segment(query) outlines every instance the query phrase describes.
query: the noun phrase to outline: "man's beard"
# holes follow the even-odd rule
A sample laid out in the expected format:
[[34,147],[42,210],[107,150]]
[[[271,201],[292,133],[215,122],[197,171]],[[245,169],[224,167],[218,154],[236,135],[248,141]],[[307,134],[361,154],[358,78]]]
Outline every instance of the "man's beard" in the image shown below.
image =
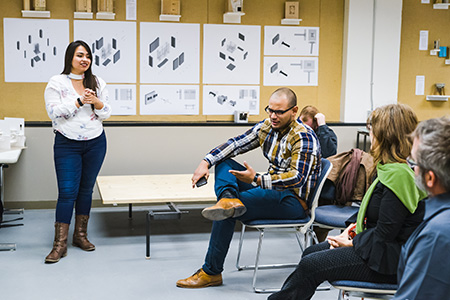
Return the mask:
[[429,196],[429,193],[426,187],[425,181],[424,180],[424,176],[421,174],[415,176],[415,183],[419,189],[425,191]]

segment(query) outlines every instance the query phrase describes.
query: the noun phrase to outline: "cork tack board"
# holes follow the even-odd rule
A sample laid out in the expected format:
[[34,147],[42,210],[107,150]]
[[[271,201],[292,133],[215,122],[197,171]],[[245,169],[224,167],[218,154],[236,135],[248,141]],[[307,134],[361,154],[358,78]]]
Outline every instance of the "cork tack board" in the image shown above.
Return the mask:
[[[308,104],[317,106],[327,117],[327,121],[339,121],[342,60],[342,51],[344,8],[344,0],[322,0],[318,1],[300,0],[299,7],[301,22],[300,26],[320,26],[319,85],[314,87],[291,87],[297,94],[300,108]],[[47,83],[5,83],[3,37],[0,41],[0,89],[2,93],[0,100],[0,118],[9,117],[23,117],[27,121],[49,121],[44,105],[44,90]],[[181,18],[180,23],[194,23],[201,24],[201,36],[203,36],[202,24],[223,24],[223,16],[226,6],[226,0],[181,0]],[[285,0],[245,0],[244,7],[245,16],[242,17],[242,25],[263,25],[279,26],[284,17],[285,7]],[[107,121],[118,121],[131,122],[135,121],[156,122],[196,122],[219,121],[233,121],[233,116],[208,116],[202,114],[202,80],[200,82],[200,115],[194,116],[165,115],[157,116],[142,115],[130,116],[113,116]],[[73,13],[75,9],[75,1],[71,0],[58,0],[47,0],[47,8],[51,13],[51,19],[69,19],[70,40],[73,40]],[[156,0],[137,1],[137,22],[159,22],[159,17],[161,10],[161,0]],[[0,31],[3,36],[3,18],[21,18],[22,0],[0,1]],[[250,122],[256,122],[268,116],[264,110],[271,93],[277,88],[272,86],[263,86],[263,75],[261,71],[260,78],[260,115],[248,117]],[[125,0],[115,0],[116,21],[125,21]],[[137,100],[139,98],[139,47],[137,46]],[[261,70],[263,70],[263,37],[264,31],[262,27],[261,34]],[[139,26],[137,26],[137,45],[139,44]],[[200,54],[202,57],[203,46],[201,43],[200,48]],[[200,65],[200,81],[202,76],[202,65]],[[96,0],[94,0],[92,7],[96,8]],[[139,100],[136,107],[139,113]]]

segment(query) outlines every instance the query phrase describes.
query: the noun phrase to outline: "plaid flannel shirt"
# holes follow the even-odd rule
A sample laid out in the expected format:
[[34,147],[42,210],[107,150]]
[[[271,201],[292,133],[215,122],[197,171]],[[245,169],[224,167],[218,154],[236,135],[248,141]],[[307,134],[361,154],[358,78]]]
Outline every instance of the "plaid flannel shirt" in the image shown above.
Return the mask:
[[320,167],[321,151],[317,136],[311,128],[305,125],[298,119],[292,121],[290,125],[282,131],[277,131],[272,129],[270,119],[265,119],[251,128],[243,134],[230,139],[223,144],[213,149],[204,159],[209,163],[210,167],[220,162],[225,160],[247,152],[261,146],[264,156],[269,160],[269,165],[268,172],[261,176],[261,188],[278,190],[291,189],[298,198],[302,200],[302,205],[306,209],[304,201],[308,199],[310,192],[314,188],[320,174]]

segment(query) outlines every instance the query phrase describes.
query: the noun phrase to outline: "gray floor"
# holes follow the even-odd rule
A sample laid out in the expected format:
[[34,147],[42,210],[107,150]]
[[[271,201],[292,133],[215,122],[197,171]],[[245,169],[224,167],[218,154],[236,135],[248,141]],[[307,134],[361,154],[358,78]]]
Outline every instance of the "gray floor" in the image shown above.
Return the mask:
[[[192,210],[180,220],[166,220],[153,222],[151,248],[152,256],[149,260],[145,260],[145,215],[142,207],[134,211],[133,220],[129,220],[126,208],[93,208],[89,228],[89,238],[97,247],[96,251],[85,252],[70,245],[67,256],[58,263],[50,265],[44,264],[44,258],[51,249],[53,234],[54,210],[29,210],[24,213],[23,227],[0,228],[0,242],[13,242],[17,244],[17,250],[12,252],[4,251],[0,252],[0,298],[20,300],[37,299],[137,299],[266,299],[268,294],[255,294],[251,288],[253,271],[237,271],[235,266],[239,233],[235,234],[226,262],[223,286],[191,290],[181,289],[174,286],[177,279],[188,277],[201,266],[207,248],[211,223],[201,217],[199,210]],[[266,234],[261,263],[274,262],[294,262],[299,260],[299,248],[292,233],[270,232]],[[261,270],[259,283],[266,287],[278,288],[293,269]],[[242,263],[253,263],[256,248],[257,232],[248,232],[244,244]],[[338,291],[333,289],[329,291],[317,291],[313,300],[337,299]],[[17,217],[9,214],[6,219]]]

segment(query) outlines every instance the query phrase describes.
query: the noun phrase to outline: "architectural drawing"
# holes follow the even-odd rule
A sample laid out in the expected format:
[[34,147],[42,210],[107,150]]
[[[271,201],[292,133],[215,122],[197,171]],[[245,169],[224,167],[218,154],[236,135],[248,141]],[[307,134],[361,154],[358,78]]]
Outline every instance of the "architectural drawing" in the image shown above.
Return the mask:
[[259,114],[259,86],[215,86],[205,85],[203,88],[203,115],[234,115],[234,111],[244,111],[248,112],[252,115],[256,115]]
[[281,56],[279,55],[300,56],[319,56],[319,27],[304,27],[268,26],[264,26],[264,55],[274,55]]
[[5,64],[5,82],[48,82],[51,76],[61,73],[61,63],[64,59],[64,53],[68,43],[69,33],[69,25],[67,20],[50,20],[18,19],[4,18],[4,42]]
[[264,85],[269,86],[318,86],[318,57],[264,57]]
[[141,82],[146,83],[199,83],[199,62],[200,29],[199,24],[180,24],[150,23],[142,22],[140,25],[141,34],[140,39],[140,50],[141,60],[140,64]]
[[203,78],[203,82],[207,84],[259,84],[259,72],[260,66],[259,62],[260,56],[260,26],[226,25],[204,24],[204,49]]
[[140,90],[141,99],[140,104],[140,115],[199,115],[199,85],[141,85]]
[[136,105],[137,101],[136,94],[136,85],[114,85],[108,84],[107,87],[109,94],[109,103],[112,108],[112,115],[136,115]]
[[92,65],[93,73],[99,76],[109,83],[136,83],[136,22],[104,21],[94,21],[74,20],[74,40],[78,39],[83,40],[91,46],[91,50],[93,54]]

